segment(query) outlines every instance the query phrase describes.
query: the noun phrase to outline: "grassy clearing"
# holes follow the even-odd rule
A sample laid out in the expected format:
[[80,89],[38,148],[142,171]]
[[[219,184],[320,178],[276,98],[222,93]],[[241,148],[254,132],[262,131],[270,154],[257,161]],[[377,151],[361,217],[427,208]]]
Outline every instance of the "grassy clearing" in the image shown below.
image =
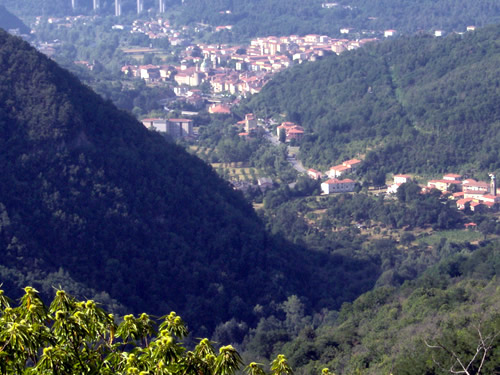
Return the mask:
[[446,231],[435,232],[431,235],[426,237],[421,237],[417,240],[421,243],[425,243],[429,245],[435,245],[439,243],[443,237],[450,242],[461,243],[478,241],[483,239],[483,235],[479,231],[461,230],[450,230]]

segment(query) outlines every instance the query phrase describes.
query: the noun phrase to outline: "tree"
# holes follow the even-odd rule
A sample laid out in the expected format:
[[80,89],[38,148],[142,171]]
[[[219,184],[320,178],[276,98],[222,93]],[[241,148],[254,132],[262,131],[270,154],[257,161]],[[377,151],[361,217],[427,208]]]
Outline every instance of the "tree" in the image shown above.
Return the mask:
[[[50,306],[45,305],[34,288],[27,287],[18,307],[13,307],[13,303],[0,289],[0,373],[5,374],[21,373],[40,374],[153,374],[234,375],[243,364],[240,354],[230,345],[220,347],[217,356],[212,342],[205,338],[201,340],[191,352],[183,347],[181,342],[188,334],[187,326],[174,311],[157,321],[144,313],[137,317],[126,314],[118,325],[118,319],[101,308],[94,300],[78,301],[62,290],[58,290]],[[271,375],[292,375],[293,371],[283,355],[279,355],[271,364]],[[267,375],[260,365],[253,362],[245,369],[249,375]]]
[[[425,342],[426,346],[431,349],[440,352],[440,357],[436,358],[433,354],[433,361],[437,367],[444,371],[454,374],[479,375],[481,374],[487,363],[488,356],[497,343],[500,332],[498,324],[500,321],[498,317],[485,327],[480,322],[472,326],[474,334],[468,330],[460,332],[453,331],[453,336],[457,336],[448,341],[446,336],[443,340],[438,340],[434,343]],[[474,342],[475,347],[469,347]]]

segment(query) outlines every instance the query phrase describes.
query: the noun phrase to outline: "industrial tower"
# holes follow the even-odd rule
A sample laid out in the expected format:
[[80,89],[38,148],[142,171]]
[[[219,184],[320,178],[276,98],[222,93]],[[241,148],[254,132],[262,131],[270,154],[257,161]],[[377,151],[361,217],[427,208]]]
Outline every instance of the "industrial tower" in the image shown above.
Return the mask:
[[143,12],[144,4],[144,0],[137,0],[137,14],[139,14]]
[[159,0],[159,13],[165,13],[165,1],[163,0]]
[[494,196],[498,195],[497,194],[497,191],[496,176],[493,174],[489,174],[490,180],[490,194]]
[[100,8],[100,0],[93,0],[93,10],[96,11]]
[[72,10],[75,11],[76,9],[76,1],[78,0],[71,0]]
[[115,16],[121,16],[121,0],[115,0]]

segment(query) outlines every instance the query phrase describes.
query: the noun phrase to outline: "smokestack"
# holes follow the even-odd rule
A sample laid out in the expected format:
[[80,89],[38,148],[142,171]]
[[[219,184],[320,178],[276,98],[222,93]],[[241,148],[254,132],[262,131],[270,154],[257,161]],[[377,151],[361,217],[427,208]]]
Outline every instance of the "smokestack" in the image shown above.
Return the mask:
[[137,0],[137,14],[139,14],[143,12],[144,3],[143,0]]
[[489,174],[491,180],[490,185],[490,194],[492,194],[494,196],[498,195],[497,194],[496,177],[494,174]]
[[165,5],[164,0],[159,0],[159,13],[164,13],[165,11]]
[[100,8],[100,0],[93,0],[93,10],[96,11]]
[[115,0],[115,16],[121,16],[121,0]]
[[72,10],[75,11],[76,9],[76,1],[78,0],[71,0]]

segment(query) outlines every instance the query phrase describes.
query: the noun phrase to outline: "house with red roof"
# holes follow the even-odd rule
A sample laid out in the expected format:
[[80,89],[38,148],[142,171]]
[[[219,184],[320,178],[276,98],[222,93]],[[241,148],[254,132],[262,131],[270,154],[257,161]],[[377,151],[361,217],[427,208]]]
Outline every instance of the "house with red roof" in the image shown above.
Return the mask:
[[337,179],[330,179],[325,182],[321,184],[321,189],[323,194],[341,193],[354,191],[355,185],[354,181],[350,179],[345,179],[341,180]]
[[212,114],[230,114],[231,112],[230,108],[228,105],[224,104],[213,104],[209,106],[208,112]]
[[277,128],[277,132],[278,140],[283,131],[285,135],[285,142],[289,142],[293,139],[297,140],[301,140],[304,134],[304,128],[292,122],[284,122],[279,126]]
[[361,160],[357,159],[351,159],[346,161],[345,161],[341,164],[331,167],[327,174],[330,178],[336,178],[348,173],[354,172],[360,165],[361,164]]

